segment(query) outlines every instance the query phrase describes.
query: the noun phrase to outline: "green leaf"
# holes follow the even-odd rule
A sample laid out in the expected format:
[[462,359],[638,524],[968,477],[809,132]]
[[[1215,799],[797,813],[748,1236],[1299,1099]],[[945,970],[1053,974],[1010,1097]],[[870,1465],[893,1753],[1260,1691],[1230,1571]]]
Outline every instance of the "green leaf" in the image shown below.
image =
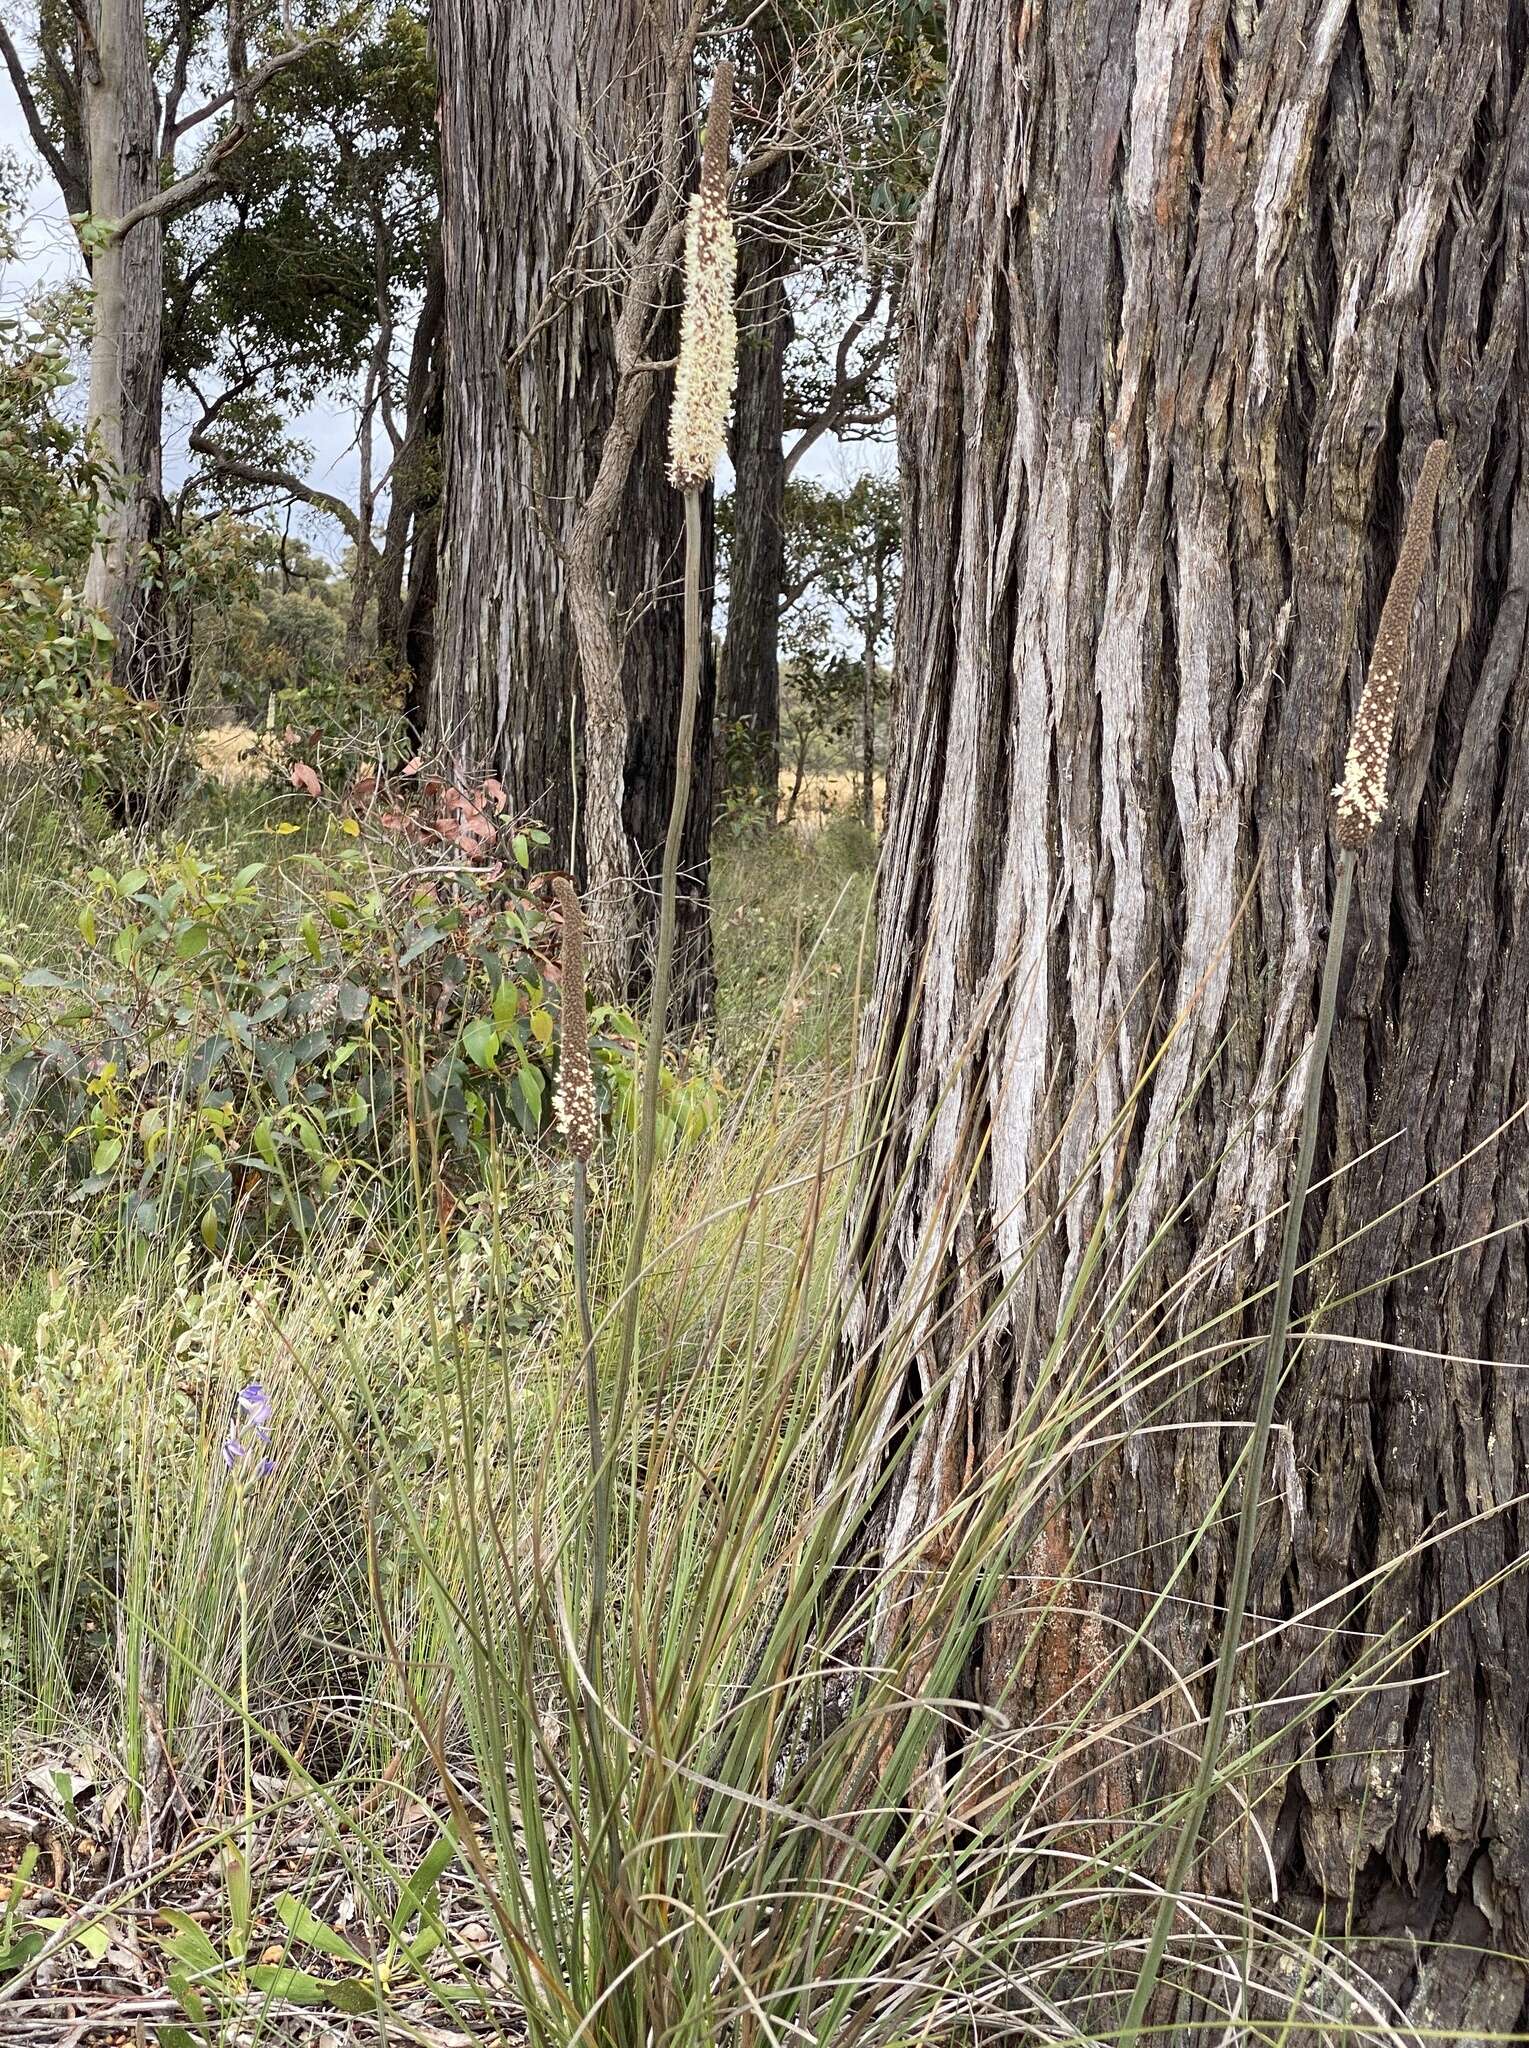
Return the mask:
[[294,1118],[292,1127],[305,1154],[316,1161],[324,1158],[324,1146],[319,1132],[310,1117],[301,1115]]
[[305,1902],[294,1894],[286,1893],[278,1896],[274,1902],[274,1910],[278,1918],[294,1939],[320,1952],[344,1961],[365,1971],[369,1966],[365,1957],[342,1935],[317,1918]]
[[122,1139],[114,1137],[109,1137],[99,1142],[95,1147],[92,1154],[92,1174],[103,1175],[109,1173],[120,1158],[123,1150]]
[[493,1072],[501,1042],[500,1035],[491,1019],[479,1018],[468,1024],[463,1033],[463,1047],[476,1065],[484,1071]]
[[208,943],[208,929],[204,924],[196,923],[186,927],[177,936],[174,948],[176,956],[182,959],[194,958],[206,950]]
[[376,1988],[371,1981],[351,1978],[334,1980],[327,1987],[328,2002],[336,2010],[353,2015],[376,2012],[378,2002]]
[[131,869],[114,882],[114,887],[120,897],[131,897],[143,889],[149,878],[147,872],[141,869]]
[[7,1947],[0,1949],[0,1977],[23,1967],[32,1960],[45,1944],[46,1936],[43,1931],[29,1930],[21,1935]]
[[203,1929],[183,1911],[163,1907],[160,1916],[174,1929],[174,1938],[165,1942],[166,1951],[196,1976],[222,1973],[228,1966]]
[[456,1844],[451,1834],[442,1834],[434,1843],[400,1893],[398,1904],[389,1924],[392,1935],[398,1938],[413,1917],[424,1909],[424,1904],[455,1854]]
[[539,1125],[542,1117],[545,1088],[544,1078],[538,1069],[524,1065],[517,1074],[517,1083],[534,1123]]
[[206,2030],[208,2023],[207,2009],[203,2001],[192,1987],[185,1971],[171,1971],[167,1978],[167,1988],[172,1996],[198,2027]]
[[299,931],[304,945],[314,961],[319,962],[322,958],[322,945],[315,917],[312,912],[307,912],[301,920]]
[[398,965],[404,967],[411,964],[428,950],[442,941],[446,935],[445,931],[437,926],[430,926],[420,933],[400,957]]
[[[252,1987],[273,1998],[307,2006],[323,2006],[352,2013],[371,2010],[375,2004],[375,1994],[369,1986],[356,1984],[356,1980],[324,1980],[292,1966],[252,1965],[246,1973]],[[354,1996],[355,1991],[361,1994],[359,2002]]]
[[[83,1949],[91,1960],[98,1963],[104,1959],[113,1943],[113,1932],[100,1921],[87,1921],[69,1932],[69,1941]],[[39,1916],[39,1924],[59,1934],[70,1928],[70,1921],[65,1916]]]
[[269,1118],[262,1117],[255,1126],[251,1134],[251,1141],[256,1151],[269,1167],[274,1170],[277,1165],[277,1152]]

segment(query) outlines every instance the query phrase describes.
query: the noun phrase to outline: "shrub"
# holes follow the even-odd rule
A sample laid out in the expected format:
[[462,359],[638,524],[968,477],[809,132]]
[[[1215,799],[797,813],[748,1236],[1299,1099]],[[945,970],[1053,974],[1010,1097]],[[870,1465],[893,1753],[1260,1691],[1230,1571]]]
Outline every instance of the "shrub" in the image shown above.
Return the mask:
[[[323,853],[237,866],[188,845],[125,870],[92,869],[78,910],[79,958],[32,966],[0,957],[0,1127],[7,1142],[107,1227],[144,1239],[198,1239],[210,1251],[311,1227],[326,1204],[365,1214],[416,1159],[446,1186],[470,1180],[500,1135],[549,1142],[559,1014],[556,923],[541,886],[526,873],[534,835],[516,835],[517,861],[419,876],[384,861],[350,818]],[[631,1017],[605,1009],[590,1019],[603,1116],[629,1125],[637,1029]],[[670,1129],[692,1129],[710,1115],[706,1081],[668,1077]]]

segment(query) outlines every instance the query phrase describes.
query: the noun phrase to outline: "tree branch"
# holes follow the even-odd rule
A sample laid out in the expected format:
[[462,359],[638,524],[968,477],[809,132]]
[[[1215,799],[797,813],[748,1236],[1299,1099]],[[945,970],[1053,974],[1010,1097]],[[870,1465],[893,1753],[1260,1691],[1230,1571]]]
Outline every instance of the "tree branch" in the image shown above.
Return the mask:
[[323,38],[315,38],[270,56],[238,83],[230,96],[238,108],[240,119],[213,147],[201,164],[171,185],[130,210],[112,228],[113,239],[121,239],[135,227],[151,219],[172,220],[212,196],[223,183],[223,166],[248,137],[247,116],[252,112],[254,100],[270,81],[318,48]]
[[343,499],[309,484],[292,472],[242,460],[221,449],[207,433],[205,420],[190,432],[189,445],[194,452],[206,456],[223,475],[257,488],[278,491],[290,498],[306,503],[334,518],[355,546],[360,549],[363,544],[361,523],[353,509]]
[[0,20],[0,50],[32,142],[53,173],[68,211],[72,214],[84,213],[88,207],[88,197],[83,187],[48,134],[30,87],[24,65],[7,28]]
[[[855,380],[850,373],[849,360],[851,350],[879,311],[884,294],[884,283],[879,276],[872,279],[866,302],[844,330],[836,352],[833,385],[827,402],[817,415],[807,422],[786,456],[785,473],[788,479],[811,447],[825,434],[843,423],[848,409],[851,387]],[[872,415],[865,424],[877,424]]]

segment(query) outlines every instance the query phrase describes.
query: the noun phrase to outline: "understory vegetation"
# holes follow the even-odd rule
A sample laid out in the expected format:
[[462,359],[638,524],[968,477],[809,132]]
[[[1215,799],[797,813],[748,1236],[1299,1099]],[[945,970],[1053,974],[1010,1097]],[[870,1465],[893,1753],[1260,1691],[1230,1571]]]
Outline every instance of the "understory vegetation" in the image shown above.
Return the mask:
[[[14,771],[6,783],[3,980],[6,1240],[0,1251],[0,2026],[43,2040],[62,2014],[107,2013],[172,2048],[221,2039],[736,2043],[1101,2038],[1117,2023],[1182,1795],[1142,1809],[1121,1798],[1120,1755],[1148,1737],[1115,1688],[1141,1633],[1115,1641],[1054,1539],[1053,1502],[1216,1341],[1213,1327],[1166,1344],[1103,1232],[1086,1276],[1088,1334],[1056,1332],[1042,1382],[950,1522],[868,1549],[894,1452],[942,1390],[908,1383],[921,1311],[866,1360],[846,1346],[845,1206],[866,1138],[850,1083],[869,932],[873,844],[849,818],[808,837],[736,821],[719,838],[713,890],[720,984],[715,1028],[668,1058],[633,1382],[608,1446],[611,1529],[601,1552],[569,1211],[572,1169],[551,1110],[561,1039],[560,934],[506,820],[496,860],[454,863],[376,818],[250,785],[190,799],[169,836],[133,843]],[[1278,2040],[1302,2012],[1362,2034],[1392,2030],[1385,1993],[1344,1963],[1340,1930],[1303,1928],[1245,1900],[1190,1897],[1165,1970],[1252,2038]],[[590,1018],[603,1138],[590,1172],[590,1296],[602,1404],[610,1401],[631,1219],[636,1022],[596,1010]],[[1218,1778],[1218,1829],[1256,1855],[1267,1739],[1231,1745]],[[996,1616],[1012,1634],[1022,1716],[971,1715],[960,1676]],[[1392,1640],[1293,1712],[1317,1741],[1418,1646]]]

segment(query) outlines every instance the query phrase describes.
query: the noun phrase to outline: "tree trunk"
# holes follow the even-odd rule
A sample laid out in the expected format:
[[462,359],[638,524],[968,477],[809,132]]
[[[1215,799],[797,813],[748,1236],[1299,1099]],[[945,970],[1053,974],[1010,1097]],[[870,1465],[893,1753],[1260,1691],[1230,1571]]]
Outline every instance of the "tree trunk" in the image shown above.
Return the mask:
[[[436,0],[433,25],[439,74],[447,324],[439,633],[430,733],[461,775],[497,774],[517,809],[540,818],[550,834],[549,862],[580,873],[620,868],[644,931],[655,923],[654,890],[672,785],[672,737],[683,659],[683,499],[664,479],[668,380],[649,376],[608,543],[601,536],[591,570],[623,702],[595,736],[616,751],[586,764],[614,805],[590,802],[584,786],[583,680],[570,605],[570,548],[612,425],[618,390],[611,295],[600,276],[614,258],[587,175],[592,161],[626,166],[634,184],[621,206],[630,223],[645,213],[655,80],[667,46],[641,0],[553,0],[539,9]],[[709,1003],[711,982],[706,873],[714,666],[707,654],[680,914],[683,1015]],[[625,818],[627,845],[592,849],[585,837],[591,816]],[[641,985],[647,952],[640,938],[626,950],[628,989]]]
[[[113,680],[141,698],[164,695],[163,595],[152,551],[162,529],[161,412],[163,285],[163,226],[153,217],[95,247],[90,258],[93,306],[88,415],[101,452],[111,466],[114,481],[103,496],[100,538],[87,573],[85,597],[102,611],[114,633]],[[101,223],[116,222],[157,190],[156,102],[148,58],[143,0],[89,0],[90,44],[81,64],[91,215]]]
[[861,722],[861,821],[867,831],[874,833],[876,826],[875,783],[876,690],[878,671],[878,653],[884,629],[884,589],[880,571],[873,571],[867,617],[867,629],[863,656]]
[[406,387],[404,443],[394,462],[377,591],[377,640],[379,655],[407,673],[405,713],[417,741],[424,737],[433,653],[434,560],[439,532],[439,456],[442,427],[444,273],[438,236],[431,253],[423,299],[413,338]]
[[[1523,2026],[1529,1923],[1529,1605],[1520,1560],[1528,1543],[1529,1120],[1511,1122],[1529,1088],[1529,330],[1529,14],[1481,0],[1448,11],[1335,1],[1076,0],[1004,10],[957,0],[951,15],[951,113],[914,253],[901,405],[906,564],[873,1017],[884,1157],[866,1210],[854,1336],[910,1327],[925,1389],[953,1370],[900,1466],[891,1528],[927,1527],[949,1507],[1058,1360],[1048,1348],[1076,1282],[1087,1307],[1133,1271],[1129,1315],[1157,1302],[1146,1341],[1100,1306],[1071,1326],[1066,1350],[1133,1387],[1142,1349],[1182,1348],[1163,1386],[1130,1396],[1123,1439],[1093,1446],[1048,1530],[1014,1532],[1102,1629],[1147,1631],[1204,1709],[1231,1544],[1224,1515],[1192,1546],[1244,1438],[1308,1051],[1335,858],[1330,801],[1411,485],[1436,433],[1452,448],[1404,682],[1391,815],[1361,869],[1349,929],[1298,1313],[1317,1318],[1282,1392],[1283,1446],[1256,1557],[1251,1614],[1313,1620],[1263,1637],[1240,1741],[1272,1740],[1253,1811],[1270,1852],[1226,1808],[1198,1876],[1219,1894],[1268,1900],[1307,1925],[1318,1908],[1417,2023],[1478,2037]],[[1188,1778],[1198,1727],[1141,1658],[1102,1707],[1128,1716],[1109,1768],[1080,1771],[1075,1810],[1099,1821]],[[1049,1680],[1023,1649],[1036,1618],[1036,1565],[1016,1550],[1008,1613],[989,1621],[969,1683],[1017,1726],[1046,1714]],[[1332,1729],[1300,1709],[1393,1627],[1417,1646]],[[959,1227],[938,1235],[954,1187],[967,1189]],[[1104,1218],[1107,1279],[1089,1243]],[[1155,1620],[1147,1602],[1183,1566]]]
[[[779,212],[790,182],[790,160],[782,157],[751,184],[742,197],[756,224],[743,226],[739,240],[739,367],[731,450],[735,475],[726,636],[718,691],[737,760],[745,763],[769,817],[777,813],[780,774],[779,623],[785,572],[785,362],[794,327],[785,283],[792,267],[789,248],[770,228],[770,214]],[[773,16],[751,37],[757,63],[748,96],[762,110],[776,106],[791,62],[789,40]]]

